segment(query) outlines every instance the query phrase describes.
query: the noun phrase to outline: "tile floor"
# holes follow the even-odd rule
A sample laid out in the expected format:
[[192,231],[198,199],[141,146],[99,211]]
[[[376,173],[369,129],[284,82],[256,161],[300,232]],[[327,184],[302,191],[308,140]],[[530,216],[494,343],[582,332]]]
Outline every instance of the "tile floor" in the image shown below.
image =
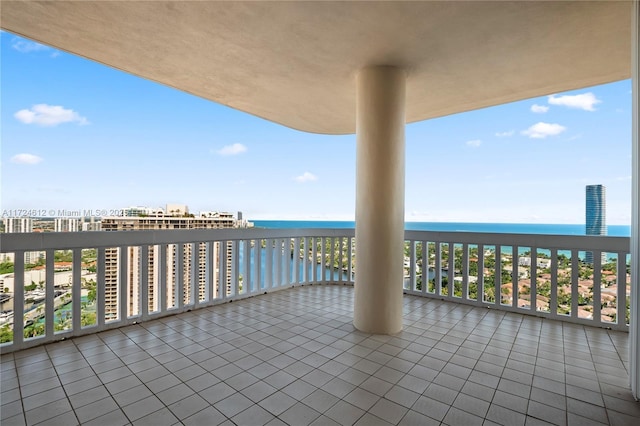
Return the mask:
[[305,286],[31,349],[1,356],[1,424],[100,425],[351,425],[543,425],[640,425],[640,404],[632,399],[627,380],[627,334],[406,295],[404,301],[404,331],[396,336],[372,335],[356,331],[352,325],[353,288],[344,286]]

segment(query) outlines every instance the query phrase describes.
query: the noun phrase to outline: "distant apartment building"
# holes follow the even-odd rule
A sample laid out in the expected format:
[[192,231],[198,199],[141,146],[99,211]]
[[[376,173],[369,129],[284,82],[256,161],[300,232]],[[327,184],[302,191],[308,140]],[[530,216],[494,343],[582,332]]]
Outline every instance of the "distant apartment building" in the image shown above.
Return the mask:
[[[34,232],[33,219],[28,217],[11,217],[3,219],[5,233],[27,233]],[[44,252],[39,252],[35,251],[33,252],[25,252],[25,264],[34,264],[44,256]],[[0,261],[8,261],[13,262],[14,260],[12,253],[3,254],[3,255]]]
[[[542,269],[547,269],[551,267],[551,259],[543,258],[536,258],[536,267]],[[525,266],[530,267],[532,263],[531,261],[531,257],[527,256],[520,256],[518,262],[519,266]]]
[[54,232],[79,232],[82,228],[82,221],[78,218],[68,218],[60,217],[54,219]]
[[[184,244],[182,252],[182,263],[180,259],[178,245],[171,244],[166,247],[166,298],[167,306],[176,306],[180,279],[183,287],[183,301],[187,301],[191,292],[192,283],[198,286],[196,293],[200,299],[204,299],[209,277],[205,276],[205,270],[215,274],[214,290],[217,294],[220,290],[220,275],[217,269],[220,262],[220,254],[226,255],[225,268],[224,288],[228,295],[231,289],[231,264],[232,247],[230,242],[199,243],[197,260],[194,259],[194,244]],[[150,216],[144,211],[141,216],[102,217],[102,231],[118,231],[184,229],[214,229],[246,227],[246,222],[236,220],[231,213],[211,212],[203,212],[197,217],[188,216],[188,208],[184,206],[168,205],[166,213]],[[141,259],[142,251],[141,247],[128,247],[126,255],[127,274],[126,279],[128,302],[127,315],[137,314],[140,305],[141,265],[147,263],[148,267],[148,275],[147,286],[149,306],[152,311],[158,309],[160,301],[159,283],[161,246],[150,246],[148,250],[148,263]],[[118,317],[118,293],[122,278],[119,272],[120,248],[110,248],[105,251],[106,256],[105,269],[105,311],[108,319]],[[207,268],[206,261],[213,261],[213,268]],[[192,278],[194,270],[199,275]]]
[[33,219],[28,217],[11,217],[3,219],[4,223],[4,228],[6,233],[22,233],[33,232]]
[[89,221],[83,221],[82,224],[82,231],[100,231],[101,229],[101,221],[96,218],[92,216],[87,220]]
[[[586,218],[586,235],[593,235],[602,236],[607,235],[606,218],[606,188],[602,185],[586,185],[586,200],[585,204]],[[585,252],[585,262],[592,264],[593,262],[593,252]],[[607,260],[604,253],[602,256],[603,261]]]

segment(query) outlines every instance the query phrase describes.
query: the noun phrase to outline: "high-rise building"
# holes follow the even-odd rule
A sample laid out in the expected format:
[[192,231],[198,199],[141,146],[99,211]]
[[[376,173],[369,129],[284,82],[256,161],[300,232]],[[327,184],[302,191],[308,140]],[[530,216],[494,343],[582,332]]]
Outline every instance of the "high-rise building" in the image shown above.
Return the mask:
[[[171,244],[166,247],[166,270],[167,306],[175,306],[179,279],[183,284],[183,300],[187,303],[191,290],[192,281],[198,285],[196,294],[200,299],[204,299],[208,278],[204,271],[214,273],[215,293],[220,291],[220,275],[217,269],[220,262],[220,253],[226,255],[224,288],[228,295],[231,290],[232,247],[231,242],[217,242],[215,243],[198,243],[198,254],[197,265],[193,264],[195,244],[184,244],[182,262],[180,266],[178,245]],[[238,221],[229,213],[207,212],[195,217],[189,216],[187,206],[167,206],[167,213],[154,216],[122,217],[103,217],[101,223],[103,231],[149,230],[172,229],[213,229],[246,227],[246,221]],[[148,279],[147,283],[149,307],[151,311],[159,309],[159,274],[161,250],[159,246],[149,246],[147,263],[141,260],[142,251],[140,247],[128,247],[125,256],[127,267],[127,315],[133,315],[138,313],[141,280],[140,267],[144,263],[148,265]],[[105,252],[106,256],[105,269],[105,312],[108,320],[119,317],[118,294],[121,278],[119,270],[121,248],[108,248]],[[213,268],[207,268],[206,261],[213,260]],[[191,280],[194,268],[198,276]],[[185,216],[176,216],[177,209]],[[178,272],[182,266],[182,275]]]
[[[586,217],[586,235],[607,235],[606,218],[606,188],[602,185],[586,185],[586,201],[585,205]],[[585,257],[585,262],[593,264],[593,252],[586,252]],[[603,260],[605,260],[605,255],[603,254]]]
[[54,232],[77,232],[83,229],[82,228],[81,219],[77,218],[64,217],[54,218]]
[[[5,233],[29,233],[34,232],[33,223],[33,219],[28,217],[9,217],[3,219],[4,225]],[[25,264],[34,264],[44,256],[44,252],[39,252],[35,251],[33,252],[25,252]],[[3,256],[1,261],[14,261],[14,259]]]
[[33,219],[28,217],[9,217],[4,219],[4,225],[6,233],[24,233],[33,232]]
[[87,220],[89,221],[83,221],[82,224],[82,231],[100,231],[101,229],[101,221],[96,219],[93,215]]

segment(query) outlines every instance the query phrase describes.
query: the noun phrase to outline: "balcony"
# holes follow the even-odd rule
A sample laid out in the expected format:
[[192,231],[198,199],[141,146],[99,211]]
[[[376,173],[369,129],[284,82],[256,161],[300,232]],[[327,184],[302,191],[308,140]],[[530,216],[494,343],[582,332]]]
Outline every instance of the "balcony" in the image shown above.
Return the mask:
[[[2,345],[2,424],[299,424],[508,424],[638,424],[640,407],[629,391],[627,313],[628,277],[629,238],[406,231],[403,331],[393,336],[366,334],[353,328],[353,283],[356,267],[353,230],[253,230],[234,230],[96,232],[60,234],[2,234],[1,248],[14,259],[12,313],[4,319],[12,339]],[[45,253],[41,268],[25,264],[24,258]],[[41,290],[42,302],[29,297]],[[593,264],[583,262],[588,251]],[[70,263],[55,261],[70,255]],[[42,273],[42,285],[32,278]]]

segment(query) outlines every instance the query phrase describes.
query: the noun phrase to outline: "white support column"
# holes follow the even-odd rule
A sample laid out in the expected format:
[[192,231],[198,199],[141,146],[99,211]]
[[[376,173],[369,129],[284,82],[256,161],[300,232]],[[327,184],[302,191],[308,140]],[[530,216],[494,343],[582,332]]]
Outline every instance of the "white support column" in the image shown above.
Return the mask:
[[640,2],[637,0],[632,3],[632,24],[631,28],[632,34],[631,46],[632,64],[632,210],[631,233],[631,302],[629,346],[630,354],[630,382],[633,395],[636,400],[640,400],[640,149],[638,116],[640,112],[639,98],[640,70],[639,58],[640,40]]
[[357,135],[356,194],[356,273],[354,311],[354,326],[361,331],[379,334],[393,334],[402,330],[404,218],[405,152],[405,95],[406,73],[400,68],[379,66],[362,69],[357,76],[357,108],[356,131]]

